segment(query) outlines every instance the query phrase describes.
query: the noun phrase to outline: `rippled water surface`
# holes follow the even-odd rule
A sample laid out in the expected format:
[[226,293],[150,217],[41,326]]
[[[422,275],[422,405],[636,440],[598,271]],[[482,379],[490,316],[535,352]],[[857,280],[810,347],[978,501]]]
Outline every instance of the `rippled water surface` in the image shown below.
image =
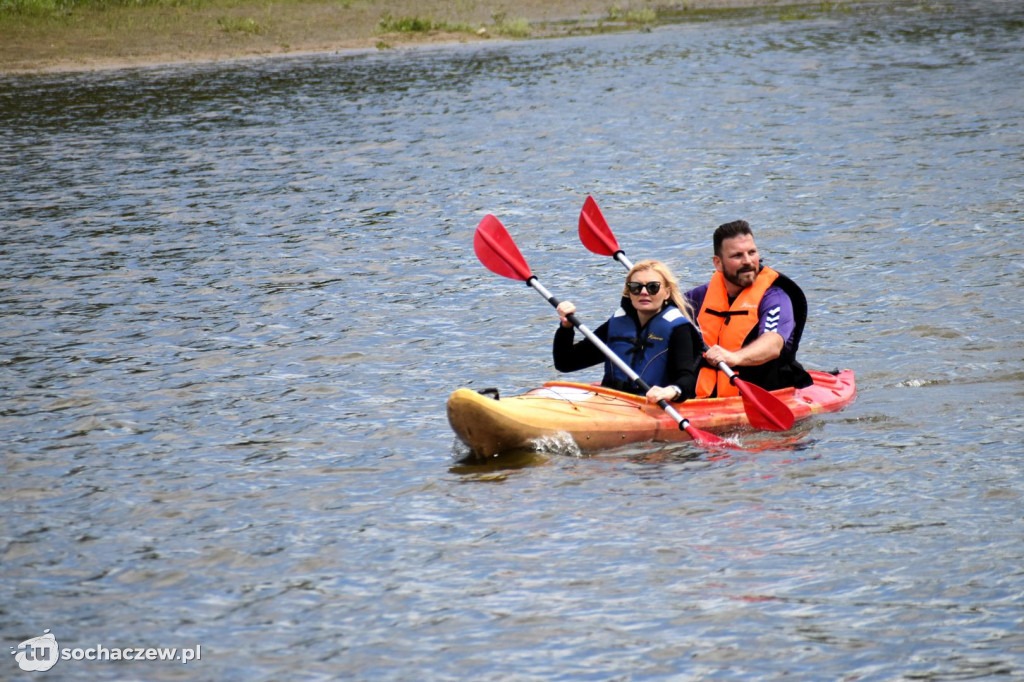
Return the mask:
[[[49,629],[61,647],[203,647],[193,663],[59,661],[60,679],[360,680],[483,679],[954,679],[1024,675],[1024,373],[1022,369],[1024,168],[1024,11],[1017,2],[979,1],[878,4],[780,18],[779,10],[595,37],[115,72],[0,78],[0,382],[3,478],[0,484],[0,629],[10,648]],[[501,217],[541,281],[595,326],[611,312],[622,269],[579,245],[575,220],[587,194],[594,195],[630,257],[662,257],[691,285],[710,275],[710,232],[718,223],[743,216],[754,225],[765,260],[800,281],[812,302],[802,358],[809,367],[856,369],[860,395],[849,409],[802,424],[787,443],[756,433],[740,434],[750,451],[720,458],[689,445],[645,445],[583,457],[558,450],[464,465],[444,415],[446,395],[459,386],[520,391],[556,377],[549,361],[554,312],[534,291],[482,269],[472,251],[472,230],[488,211]],[[0,679],[19,673],[13,656],[0,665]]]

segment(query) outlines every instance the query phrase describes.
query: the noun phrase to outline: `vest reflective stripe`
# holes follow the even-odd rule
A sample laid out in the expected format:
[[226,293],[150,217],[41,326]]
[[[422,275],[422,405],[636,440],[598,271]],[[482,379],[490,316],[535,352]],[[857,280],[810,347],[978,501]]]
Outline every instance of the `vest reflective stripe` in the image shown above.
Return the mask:
[[[724,276],[716,271],[712,277],[698,317],[698,323],[702,332],[705,344],[709,347],[716,344],[729,351],[739,351],[759,323],[758,308],[766,290],[779,278],[779,273],[766,266],[761,271],[752,285],[743,290],[730,307]],[[697,398],[710,397],[713,393],[719,397],[736,396],[739,392],[729,381],[728,377],[716,368],[702,367],[699,373],[696,388]]]
[[[663,384],[668,366],[668,353],[672,331],[678,326],[690,323],[680,310],[670,305],[648,322],[642,331],[642,339],[638,339],[637,321],[620,307],[608,322],[606,344],[650,386]],[[638,391],[635,383],[610,361],[606,361],[603,385],[632,392]]]

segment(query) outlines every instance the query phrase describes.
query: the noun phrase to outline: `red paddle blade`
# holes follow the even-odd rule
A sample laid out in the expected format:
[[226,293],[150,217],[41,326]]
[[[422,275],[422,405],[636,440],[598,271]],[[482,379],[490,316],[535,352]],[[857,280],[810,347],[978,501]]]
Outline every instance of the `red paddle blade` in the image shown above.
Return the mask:
[[712,447],[722,449],[745,449],[737,444],[721,438],[711,433],[697,428],[691,425],[686,425],[685,430],[697,444],[708,447]]
[[584,246],[590,251],[600,255],[611,256],[620,251],[617,241],[602,213],[592,197],[588,196],[581,211],[579,221],[579,237]]
[[504,226],[495,216],[489,214],[482,219],[477,228],[474,238],[474,249],[477,256],[483,265],[493,272],[505,277],[522,281],[527,281],[533,276],[528,265]]
[[787,431],[794,425],[795,417],[789,407],[776,397],[761,387],[736,378],[735,383],[741,395],[746,414],[752,426],[759,429],[775,431]]

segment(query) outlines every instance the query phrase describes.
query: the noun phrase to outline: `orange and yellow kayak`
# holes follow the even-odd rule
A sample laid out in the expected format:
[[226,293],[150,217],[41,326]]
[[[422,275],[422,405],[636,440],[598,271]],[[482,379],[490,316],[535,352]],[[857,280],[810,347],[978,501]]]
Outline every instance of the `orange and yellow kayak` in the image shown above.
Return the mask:
[[[516,396],[496,399],[467,388],[455,390],[448,399],[447,412],[450,426],[478,459],[510,451],[533,448],[542,439],[567,434],[583,452],[607,449],[636,442],[655,441],[671,442],[690,440],[690,435],[679,428],[675,421],[658,406],[647,403],[643,397],[589,384],[555,381]],[[820,413],[837,411],[854,400],[856,392],[853,370],[843,370],[836,373],[810,371],[814,384],[802,389],[787,388],[771,392],[793,411],[796,422]],[[741,397],[688,400],[675,406],[698,429],[717,431],[749,426]]]

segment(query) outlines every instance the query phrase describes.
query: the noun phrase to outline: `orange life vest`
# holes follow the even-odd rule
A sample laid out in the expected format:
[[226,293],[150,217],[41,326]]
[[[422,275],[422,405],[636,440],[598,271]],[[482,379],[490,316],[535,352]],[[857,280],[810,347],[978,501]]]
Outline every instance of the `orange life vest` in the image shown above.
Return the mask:
[[[758,308],[765,293],[779,276],[778,272],[766,266],[761,270],[753,284],[742,291],[730,306],[724,275],[720,272],[715,272],[711,279],[701,308],[697,317],[705,344],[709,347],[717,344],[728,351],[739,351],[759,322]],[[699,373],[696,388],[696,397],[705,398],[714,394],[720,397],[735,396],[739,394],[737,388],[731,384],[728,377],[716,368],[704,366]]]

